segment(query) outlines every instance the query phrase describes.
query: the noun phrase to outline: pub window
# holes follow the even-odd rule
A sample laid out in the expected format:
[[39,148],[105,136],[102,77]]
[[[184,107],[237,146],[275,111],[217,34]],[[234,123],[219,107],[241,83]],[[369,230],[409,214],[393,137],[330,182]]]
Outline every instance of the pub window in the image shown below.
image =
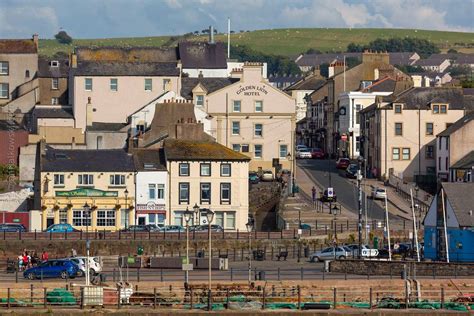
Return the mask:
[[115,218],[115,211],[109,210],[98,210],[97,213],[97,226],[115,226],[116,219]]
[[54,185],[64,185],[64,175],[62,174],[55,174],[54,177]]
[[81,174],[79,175],[78,176],[78,184],[81,185],[92,185],[94,184],[93,179],[93,175],[91,174]]
[[117,175],[110,175],[110,185],[115,186],[125,185],[125,175],[121,175],[115,174]]

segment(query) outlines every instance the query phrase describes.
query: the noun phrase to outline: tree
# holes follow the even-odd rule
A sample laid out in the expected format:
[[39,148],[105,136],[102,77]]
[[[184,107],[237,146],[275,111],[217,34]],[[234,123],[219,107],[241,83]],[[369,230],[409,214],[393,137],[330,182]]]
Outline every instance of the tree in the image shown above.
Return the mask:
[[457,53],[459,52],[455,49],[452,48],[448,50],[447,53]]
[[369,50],[385,52],[416,52],[422,56],[425,57],[435,53],[439,53],[440,51],[438,47],[429,41],[425,39],[411,38],[393,38],[387,39],[377,38],[366,45],[362,45],[351,43],[347,46],[347,52],[362,52],[365,50]]
[[313,48],[309,48],[306,52],[305,54],[321,54],[321,51],[318,50]]
[[448,67],[447,71],[449,72],[452,77],[463,76],[467,76],[471,73],[471,69],[470,66],[464,65],[461,65],[457,66],[452,66]]
[[65,31],[59,31],[55,36],[56,39],[59,43],[64,44],[68,44],[72,43],[72,37],[68,35]]

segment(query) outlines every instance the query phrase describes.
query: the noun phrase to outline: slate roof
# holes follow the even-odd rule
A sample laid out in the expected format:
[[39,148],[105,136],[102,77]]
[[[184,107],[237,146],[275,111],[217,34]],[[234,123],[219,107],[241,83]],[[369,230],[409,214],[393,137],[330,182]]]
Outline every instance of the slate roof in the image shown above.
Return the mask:
[[3,54],[10,54],[8,53],[17,54],[36,54],[37,52],[37,48],[33,40],[29,39],[1,39],[0,42],[0,53]]
[[433,54],[427,59],[439,60],[444,59],[448,59],[454,63],[457,64],[474,64],[474,54],[456,53],[449,53],[447,54]]
[[[69,73],[69,61],[64,59],[52,59],[40,57],[38,61],[38,78],[67,78]],[[50,62],[54,60],[59,61],[59,67],[51,67]]]
[[362,59],[362,53],[350,52],[344,53],[334,53],[312,54],[305,54],[295,61],[298,66],[309,66],[313,67],[315,66],[319,66],[326,63],[329,64],[335,61],[344,61],[344,56],[349,57],[354,57],[360,60]]
[[444,136],[442,137],[448,136],[460,129],[464,126],[470,122],[474,120],[474,112],[472,112],[464,116],[455,122],[446,129],[437,135],[438,136]]
[[375,81],[369,86],[364,89],[361,90],[364,92],[393,92],[396,86],[397,80],[394,79],[390,77],[385,77],[381,79],[376,81]]
[[426,59],[420,59],[416,61],[415,66],[438,66],[446,60],[449,59],[447,56],[437,56],[435,57],[433,55]]
[[465,108],[464,98],[462,89],[449,87],[450,88],[442,87],[415,87],[417,88],[412,88],[400,94],[394,101],[394,103],[405,103],[404,109],[418,109],[417,105],[428,108],[431,102],[442,103],[448,103],[451,110],[461,109]]
[[474,150],[471,151],[471,152],[467,154],[450,167],[450,169],[472,169],[472,168],[474,165]]
[[12,120],[0,120],[0,131],[12,131],[25,130],[24,127],[20,125],[16,122]]
[[[134,159],[135,167],[137,171],[167,171],[166,164],[165,155],[163,149],[139,149],[134,151],[133,155]],[[147,167],[144,166],[147,165]]]
[[45,153],[41,160],[41,171],[46,172],[123,172],[134,171],[135,169],[134,163],[132,155],[120,149],[100,150],[76,150],[54,149],[50,146],[46,146]]
[[409,59],[416,53],[414,52],[393,52],[389,53],[389,61],[391,65],[411,65],[416,60],[414,59]]
[[[446,197],[452,207],[456,217],[461,227],[474,227],[474,187],[474,183],[463,183],[446,182],[441,183],[446,195]],[[472,211],[473,215],[470,215],[470,211]]]
[[87,131],[109,131],[113,132],[115,131],[119,131],[128,125],[129,124],[121,123],[117,123],[99,122],[93,122],[91,126],[87,126]]
[[101,62],[93,61],[81,61],[73,71],[76,76],[179,76],[179,70],[176,65],[176,63],[170,62],[157,63],[153,62],[119,62],[99,61]]
[[178,45],[179,57],[184,68],[192,69],[196,69],[200,68],[205,69],[227,69],[226,48],[224,44],[220,42],[212,44],[205,42],[180,42]]
[[192,91],[199,83],[207,90],[208,94],[218,90],[239,81],[239,78],[210,78],[212,77],[207,78],[203,77],[204,78],[195,78],[183,77],[181,83],[181,96],[188,100],[192,100]]
[[299,90],[316,90],[318,89],[325,84],[326,80],[327,79],[320,77],[322,76],[315,75],[311,75],[301,79],[285,89],[286,91]]
[[33,117],[38,118],[74,118],[72,111],[72,109],[68,108],[64,108],[60,107],[56,108],[36,106],[32,111]]
[[188,161],[203,160],[212,161],[210,160],[219,161],[250,161],[249,157],[244,155],[213,141],[193,141],[173,139],[167,139],[164,143],[164,147],[167,160],[176,161]]

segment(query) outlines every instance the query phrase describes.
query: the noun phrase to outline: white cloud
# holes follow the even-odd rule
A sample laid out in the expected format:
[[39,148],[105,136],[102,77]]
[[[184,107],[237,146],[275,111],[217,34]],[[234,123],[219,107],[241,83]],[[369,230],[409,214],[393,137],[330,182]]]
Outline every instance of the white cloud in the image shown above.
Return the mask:
[[0,37],[5,37],[9,38],[14,37],[27,37],[40,31],[44,34],[52,35],[59,30],[60,25],[54,8],[50,7],[17,6],[7,9],[0,9],[0,19],[1,23],[0,30]]

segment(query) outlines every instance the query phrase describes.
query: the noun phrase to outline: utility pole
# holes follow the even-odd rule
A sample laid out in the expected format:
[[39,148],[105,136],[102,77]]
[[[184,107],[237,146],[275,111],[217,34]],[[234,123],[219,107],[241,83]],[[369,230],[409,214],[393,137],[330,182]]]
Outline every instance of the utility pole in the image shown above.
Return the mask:
[[358,197],[358,259],[361,259],[362,235],[362,191],[361,182],[362,178],[361,167],[361,163],[363,159],[360,155],[358,161],[358,166],[359,168],[357,174]]

